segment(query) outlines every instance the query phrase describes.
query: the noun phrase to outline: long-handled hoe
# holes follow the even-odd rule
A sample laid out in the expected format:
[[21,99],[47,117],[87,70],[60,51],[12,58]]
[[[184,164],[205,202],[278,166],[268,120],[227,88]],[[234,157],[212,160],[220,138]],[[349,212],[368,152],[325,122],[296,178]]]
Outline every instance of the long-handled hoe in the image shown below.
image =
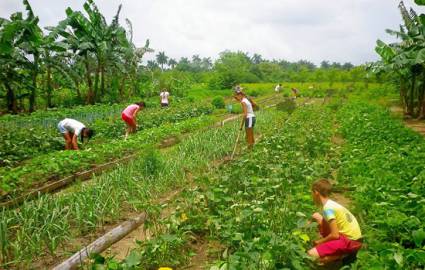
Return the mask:
[[242,132],[242,127],[244,123],[244,119],[242,119],[242,122],[237,136],[234,147],[233,151],[231,155],[230,160],[233,160],[233,158],[237,148],[239,142],[240,136]]

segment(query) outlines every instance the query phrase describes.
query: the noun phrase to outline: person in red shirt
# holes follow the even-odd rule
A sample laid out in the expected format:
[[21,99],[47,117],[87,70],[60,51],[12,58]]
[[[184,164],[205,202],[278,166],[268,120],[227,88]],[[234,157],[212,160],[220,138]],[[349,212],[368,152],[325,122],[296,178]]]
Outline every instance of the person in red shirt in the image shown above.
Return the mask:
[[122,118],[124,122],[125,122],[127,126],[126,130],[125,139],[127,139],[128,135],[132,133],[136,132],[137,125],[136,120],[137,113],[141,110],[145,108],[145,103],[142,101],[128,106],[123,110],[122,114]]

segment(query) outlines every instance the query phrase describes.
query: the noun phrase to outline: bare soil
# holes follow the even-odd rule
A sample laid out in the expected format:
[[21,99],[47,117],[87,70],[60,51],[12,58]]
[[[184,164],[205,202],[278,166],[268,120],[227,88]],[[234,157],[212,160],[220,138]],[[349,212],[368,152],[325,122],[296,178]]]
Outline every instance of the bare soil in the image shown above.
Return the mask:
[[[404,118],[403,121],[405,125],[415,131],[424,136],[425,136],[425,120],[421,120],[408,118]],[[404,116],[404,112],[403,109],[399,106],[392,106],[390,109],[390,111],[396,115],[405,117]]]
[[425,136],[425,122],[424,120],[406,119],[404,122],[406,126],[417,132],[422,135]]

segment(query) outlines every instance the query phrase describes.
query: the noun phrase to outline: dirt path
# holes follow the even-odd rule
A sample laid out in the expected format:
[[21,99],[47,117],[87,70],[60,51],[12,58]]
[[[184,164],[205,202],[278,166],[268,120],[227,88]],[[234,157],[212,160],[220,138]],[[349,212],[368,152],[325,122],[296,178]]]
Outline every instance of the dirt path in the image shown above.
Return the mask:
[[[425,120],[409,119],[403,119],[404,124],[411,129],[417,132],[423,136],[425,136]],[[399,116],[403,117],[403,110],[401,107],[397,106],[394,106],[390,108],[390,111],[396,115]]]
[[425,121],[423,120],[409,119],[405,119],[407,120],[404,120],[405,125],[415,131],[424,136],[425,136]]

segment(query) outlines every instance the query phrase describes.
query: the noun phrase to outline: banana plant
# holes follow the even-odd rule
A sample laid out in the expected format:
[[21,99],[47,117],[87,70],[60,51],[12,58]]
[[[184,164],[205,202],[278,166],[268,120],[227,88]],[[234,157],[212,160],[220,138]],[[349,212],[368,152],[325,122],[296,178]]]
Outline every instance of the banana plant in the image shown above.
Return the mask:
[[400,95],[407,115],[414,116],[421,118],[425,118],[425,14],[418,15],[412,8],[409,12],[401,0],[399,7],[403,20],[404,24],[400,26],[400,31],[390,30],[385,31],[389,34],[395,36],[402,41],[389,45],[378,39],[376,49],[382,60],[375,64],[373,70],[378,72],[382,71],[391,72],[399,77],[400,85]]
[[23,96],[29,96],[29,111],[32,112],[35,110],[35,106],[37,85],[37,80],[40,70],[40,50],[43,39],[43,34],[38,25],[39,19],[34,14],[30,5],[27,0],[22,1],[27,11],[25,19],[21,12],[13,13],[9,20],[2,18],[0,20],[0,62],[2,63],[0,71],[4,87],[7,92],[6,97],[9,110],[16,112],[16,96],[12,86],[15,84],[22,86],[19,79],[25,79],[24,85],[29,77],[32,83],[25,85],[31,91]]

